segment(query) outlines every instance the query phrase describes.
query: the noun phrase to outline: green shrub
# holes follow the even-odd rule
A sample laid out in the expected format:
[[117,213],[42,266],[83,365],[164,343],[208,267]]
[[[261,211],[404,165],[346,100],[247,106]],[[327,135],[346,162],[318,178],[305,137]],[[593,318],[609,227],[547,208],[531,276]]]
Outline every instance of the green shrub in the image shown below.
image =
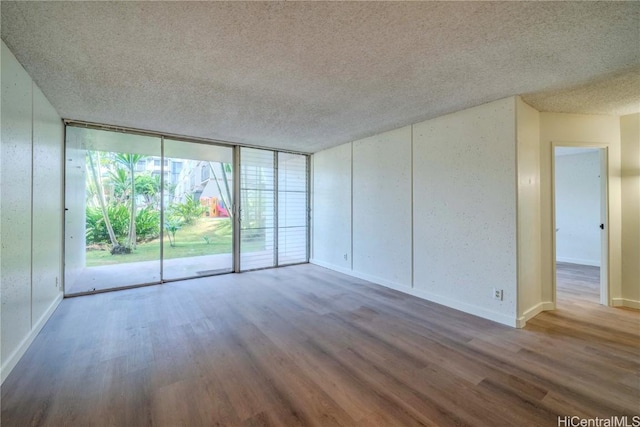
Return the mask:
[[[86,244],[99,243],[110,243],[109,236],[100,207],[86,207]],[[116,237],[119,241],[127,236],[129,221],[129,211],[127,207],[121,204],[109,205],[107,209],[108,216]]]
[[[110,243],[110,239],[100,207],[86,207],[86,244],[93,244]],[[137,240],[139,241],[157,238],[160,233],[160,216],[158,211],[150,207],[139,210],[136,216],[136,228]],[[107,207],[108,216],[113,228],[116,237],[120,242],[126,240],[128,232],[130,214],[127,206],[122,204],[112,204]]]
[[178,220],[184,224],[191,224],[205,212],[205,207],[201,205],[199,201],[194,199],[193,195],[187,195],[184,203],[175,203],[170,205],[168,210],[169,216]]
[[150,207],[146,207],[139,211],[136,216],[136,228],[137,240],[140,241],[159,237],[160,229],[160,215],[158,211]]
[[165,229],[168,233],[169,242],[171,247],[175,247],[175,236],[177,231],[181,228],[182,224],[178,219],[169,217],[165,222]]
[[89,244],[109,242],[109,239],[101,209],[98,208],[86,207],[86,243]]

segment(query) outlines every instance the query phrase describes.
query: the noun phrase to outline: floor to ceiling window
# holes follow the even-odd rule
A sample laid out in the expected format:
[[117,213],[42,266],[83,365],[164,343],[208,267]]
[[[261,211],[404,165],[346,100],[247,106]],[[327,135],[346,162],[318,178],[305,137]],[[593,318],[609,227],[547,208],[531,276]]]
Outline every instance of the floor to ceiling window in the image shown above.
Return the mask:
[[275,176],[274,151],[257,149],[242,147],[240,153],[240,266],[243,271],[275,266],[276,231]]
[[306,262],[308,261],[308,179],[307,156],[287,153],[277,153],[278,165],[278,180],[277,184],[278,192],[278,265],[282,265]]
[[65,291],[66,295],[161,282],[160,246],[161,224],[160,206],[161,180],[158,174],[162,165],[154,163],[161,158],[161,138],[73,127],[67,127],[66,134],[65,197]]
[[[67,126],[66,137],[65,190],[65,295],[74,295],[189,278],[308,262],[308,156],[253,148],[226,146],[164,138],[160,135],[129,133],[83,127]],[[234,234],[239,237],[234,245]]]
[[233,189],[233,148],[164,139],[165,180],[164,213],[163,267],[162,271],[164,281],[230,272],[233,270],[232,223]]

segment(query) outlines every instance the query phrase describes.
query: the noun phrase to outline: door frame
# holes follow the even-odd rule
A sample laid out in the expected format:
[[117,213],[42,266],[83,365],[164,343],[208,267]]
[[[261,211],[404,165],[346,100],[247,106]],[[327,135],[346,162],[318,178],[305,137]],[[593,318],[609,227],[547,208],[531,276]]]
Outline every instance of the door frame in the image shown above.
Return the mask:
[[556,167],[555,152],[556,147],[587,148],[592,148],[599,149],[600,171],[600,212],[601,224],[605,224],[601,236],[600,288],[599,297],[599,303],[606,306],[611,306],[610,285],[610,231],[609,220],[610,216],[609,185],[609,144],[605,143],[577,142],[563,141],[551,141],[551,190],[552,226],[551,230],[552,252],[552,301],[555,309],[557,301],[557,273],[556,250],[556,180],[555,171]]

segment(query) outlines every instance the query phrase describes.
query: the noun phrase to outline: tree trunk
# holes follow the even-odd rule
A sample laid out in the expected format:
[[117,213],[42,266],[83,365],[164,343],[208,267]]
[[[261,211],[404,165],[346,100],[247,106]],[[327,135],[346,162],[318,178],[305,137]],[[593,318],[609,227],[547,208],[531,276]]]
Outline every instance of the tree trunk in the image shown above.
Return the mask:
[[[92,152],[88,151],[89,162],[92,175],[95,184],[96,190],[96,194],[103,216],[108,233],[113,247],[112,250],[120,246],[119,242],[118,242],[108,216],[108,212],[104,198],[103,186],[102,185],[101,174],[96,172],[96,169],[93,160]],[[100,156],[99,152],[96,152],[98,163],[98,167],[100,167]]]
[[226,174],[224,169],[224,165],[221,163],[223,174],[223,178],[226,187],[227,193],[226,197],[224,196],[221,188],[218,181],[216,173],[210,161],[209,163],[210,169],[216,183],[217,188],[228,215],[232,220],[233,216],[232,209],[229,202],[230,198],[229,195],[229,189],[227,181]]
[[136,202],[135,200],[136,196],[135,191],[135,179],[134,175],[135,171],[135,166],[132,158],[130,158],[129,164],[131,183],[131,190],[130,194],[131,200],[131,212],[129,228],[128,241],[128,245],[132,248],[136,248],[136,242],[137,238],[136,233]]
[[224,163],[221,163],[222,174],[223,176],[223,180],[225,187],[227,195],[227,201],[230,202],[226,204],[227,210],[228,213],[230,218],[233,218],[233,212],[232,214],[233,207],[231,206],[232,204],[233,197],[232,197],[229,185],[228,180],[226,169]]

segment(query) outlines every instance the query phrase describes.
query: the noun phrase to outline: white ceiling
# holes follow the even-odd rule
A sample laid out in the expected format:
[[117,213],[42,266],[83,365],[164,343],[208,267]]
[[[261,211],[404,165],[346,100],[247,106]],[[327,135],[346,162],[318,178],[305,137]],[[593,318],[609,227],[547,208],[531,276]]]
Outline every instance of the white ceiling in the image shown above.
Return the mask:
[[1,36],[63,118],[311,152],[518,93],[537,110],[618,115],[640,111],[640,2],[170,2],[1,2]]

